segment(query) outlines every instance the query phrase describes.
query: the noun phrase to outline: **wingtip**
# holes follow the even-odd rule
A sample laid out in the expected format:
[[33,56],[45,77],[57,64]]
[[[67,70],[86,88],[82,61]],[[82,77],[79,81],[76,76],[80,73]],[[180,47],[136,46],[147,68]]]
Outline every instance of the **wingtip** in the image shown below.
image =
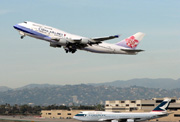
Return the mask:
[[113,37],[119,38],[120,36],[121,35],[116,35]]

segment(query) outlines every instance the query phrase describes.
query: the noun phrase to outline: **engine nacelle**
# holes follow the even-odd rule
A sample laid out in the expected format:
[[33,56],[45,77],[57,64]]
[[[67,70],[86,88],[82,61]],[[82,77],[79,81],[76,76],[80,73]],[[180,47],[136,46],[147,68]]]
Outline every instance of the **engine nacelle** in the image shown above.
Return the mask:
[[127,119],[127,122],[134,122],[134,119]]
[[80,43],[83,44],[89,44],[90,43],[89,39],[84,39],[86,38],[82,39],[81,39]]
[[68,40],[64,39],[60,39],[58,42],[59,45],[66,46],[68,44]]
[[118,120],[111,120],[111,122],[118,122]]
[[56,48],[57,47],[61,47],[61,45],[58,45],[54,43],[50,43],[50,46]]
[[57,46],[57,44],[51,43],[50,42],[50,46],[56,48]]

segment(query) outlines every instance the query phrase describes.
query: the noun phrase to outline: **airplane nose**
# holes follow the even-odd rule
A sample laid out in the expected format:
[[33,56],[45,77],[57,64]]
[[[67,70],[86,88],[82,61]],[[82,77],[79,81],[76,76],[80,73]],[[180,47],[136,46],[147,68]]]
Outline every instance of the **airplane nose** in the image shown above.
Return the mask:
[[73,119],[79,120],[77,119],[79,118],[75,115],[74,117],[73,115]]
[[16,30],[18,27],[17,23],[16,25],[13,26]]

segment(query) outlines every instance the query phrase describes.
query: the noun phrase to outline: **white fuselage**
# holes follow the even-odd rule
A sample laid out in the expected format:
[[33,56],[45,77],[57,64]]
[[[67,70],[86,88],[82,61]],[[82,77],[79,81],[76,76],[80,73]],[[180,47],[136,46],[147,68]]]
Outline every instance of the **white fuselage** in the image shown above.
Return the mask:
[[81,112],[81,113],[76,115],[75,117],[74,115],[74,119],[80,120],[83,121],[106,121],[110,120],[108,121],[115,120],[126,120],[131,119],[135,121],[141,121],[148,120],[161,117],[166,116],[167,116],[167,113],[157,112],[140,113],[115,113],[111,112],[91,111],[87,112],[89,111],[83,111],[85,112]]
[[[50,44],[54,45],[59,44],[55,39],[58,40],[67,40],[70,42],[72,41],[70,40],[83,39],[91,39],[89,38],[88,38],[72,34],[68,33],[58,29],[48,26],[35,23],[31,22],[27,22],[25,23],[21,23],[14,26],[14,28],[18,30],[22,36],[23,36],[27,35],[35,38],[44,40],[50,42]],[[103,42],[99,44],[87,45],[89,46],[79,48],[80,50],[84,50],[96,53],[100,53],[117,54],[129,54],[133,55],[138,53],[136,52],[132,52],[130,53],[122,50],[120,49],[125,49],[127,48],[123,47],[113,44],[105,43]],[[66,47],[66,43],[60,43],[60,46],[63,46],[65,49]],[[73,41],[72,42],[73,44]]]
[[99,44],[97,44],[83,48],[83,50],[84,50],[97,53],[107,53],[112,54],[110,53],[115,54],[127,54],[127,52],[120,50],[124,48],[123,47],[117,46],[118,45],[103,42]]

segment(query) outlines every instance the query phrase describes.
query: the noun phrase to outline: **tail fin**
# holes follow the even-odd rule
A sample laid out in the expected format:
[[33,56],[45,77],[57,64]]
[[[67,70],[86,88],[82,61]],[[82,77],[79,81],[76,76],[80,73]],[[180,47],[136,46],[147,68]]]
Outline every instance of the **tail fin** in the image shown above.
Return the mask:
[[170,103],[171,99],[168,98],[166,99],[162,102],[153,110],[151,111],[154,112],[165,112],[167,109]]
[[141,32],[139,32],[121,41],[116,44],[117,45],[132,49],[135,49],[139,43],[143,38],[145,34]]

